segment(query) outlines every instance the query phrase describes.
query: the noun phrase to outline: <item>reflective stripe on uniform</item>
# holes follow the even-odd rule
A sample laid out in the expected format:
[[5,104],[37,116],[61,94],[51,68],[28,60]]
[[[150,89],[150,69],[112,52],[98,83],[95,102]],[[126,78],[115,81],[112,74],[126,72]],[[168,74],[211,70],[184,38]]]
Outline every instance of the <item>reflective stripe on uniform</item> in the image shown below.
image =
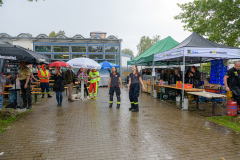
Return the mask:
[[109,101],[109,103],[113,103],[113,101]]
[[117,102],[117,104],[121,104],[121,102]]
[[134,104],[134,102],[129,102],[132,104]]
[[137,105],[138,103],[139,102],[135,102],[134,105]]

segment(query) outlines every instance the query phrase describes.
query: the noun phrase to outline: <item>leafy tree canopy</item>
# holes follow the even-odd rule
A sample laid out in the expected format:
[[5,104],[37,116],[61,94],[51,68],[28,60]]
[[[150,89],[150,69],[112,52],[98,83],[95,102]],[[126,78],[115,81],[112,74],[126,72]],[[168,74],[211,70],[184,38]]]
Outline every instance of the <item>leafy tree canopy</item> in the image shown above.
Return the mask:
[[183,12],[173,18],[181,20],[181,22],[185,24],[183,29],[191,32],[195,31],[196,32],[203,36],[205,36],[210,40],[223,44],[230,46],[237,47],[240,45],[239,39],[240,33],[240,18],[239,20],[240,12],[240,0],[193,0],[195,1],[183,4],[177,4]]
[[128,55],[132,57],[133,59],[134,57],[134,55],[132,50],[125,48],[127,49],[124,49],[120,52],[124,55]]
[[158,41],[160,40],[160,36],[159,35],[153,36],[152,40],[151,38],[148,37],[150,36],[142,36],[138,45],[137,44],[138,56],[142,54],[143,53],[148,49],[154,44]]
[[57,33],[54,32],[56,31],[52,31],[49,35],[49,37],[55,37],[60,34],[61,34],[65,35],[65,31],[61,31],[61,30]]

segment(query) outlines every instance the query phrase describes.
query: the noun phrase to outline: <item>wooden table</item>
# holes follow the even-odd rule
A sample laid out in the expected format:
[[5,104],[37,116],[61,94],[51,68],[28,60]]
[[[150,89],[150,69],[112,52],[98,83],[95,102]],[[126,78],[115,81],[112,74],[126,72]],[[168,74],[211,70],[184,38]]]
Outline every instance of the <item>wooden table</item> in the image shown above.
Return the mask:
[[211,98],[212,100],[212,115],[214,115],[215,101],[216,98],[223,98],[228,96],[220,94],[219,94],[207,92],[188,92],[188,94],[195,95],[197,96],[196,105],[196,109],[200,109],[198,107],[199,98],[198,96],[206,97],[207,98]]

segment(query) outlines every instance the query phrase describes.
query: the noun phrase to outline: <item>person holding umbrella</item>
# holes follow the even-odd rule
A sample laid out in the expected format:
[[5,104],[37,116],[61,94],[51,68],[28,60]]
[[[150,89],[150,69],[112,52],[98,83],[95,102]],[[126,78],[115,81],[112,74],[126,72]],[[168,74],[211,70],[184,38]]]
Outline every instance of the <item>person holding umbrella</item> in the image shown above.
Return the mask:
[[61,70],[60,67],[55,67],[55,72],[53,76],[54,81],[55,80],[54,82],[53,89],[56,93],[56,97],[58,104],[57,106],[60,107],[62,106],[62,101],[63,97],[62,93],[64,90],[64,81],[65,79],[64,74]]
[[120,108],[120,94],[121,92],[119,86],[119,81],[122,89],[123,89],[122,83],[120,75],[117,71],[116,67],[114,67],[116,66],[112,67],[112,73],[110,73],[110,76],[108,88],[110,88],[109,92],[110,98],[109,104],[109,108],[112,108],[113,102],[114,91],[116,92],[117,100],[117,108]]

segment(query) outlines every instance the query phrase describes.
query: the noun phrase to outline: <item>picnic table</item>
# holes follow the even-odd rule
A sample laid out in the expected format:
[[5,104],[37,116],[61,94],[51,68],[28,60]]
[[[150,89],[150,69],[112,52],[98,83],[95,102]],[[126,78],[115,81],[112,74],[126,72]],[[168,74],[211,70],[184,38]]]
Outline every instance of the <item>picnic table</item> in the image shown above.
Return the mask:
[[200,110],[199,109],[198,105],[199,99],[198,95],[199,96],[205,97],[207,98],[211,98],[212,100],[212,115],[214,115],[215,103],[215,99],[218,98],[222,98],[227,97],[226,95],[213,93],[207,92],[188,92],[188,94],[195,95],[197,96],[196,103],[196,109]]
[[[154,87],[160,87],[160,91],[157,92],[160,92],[160,98],[162,101],[162,88],[167,88],[174,89],[175,93],[175,100],[176,98],[176,90],[183,90],[183,88],[176,87],[176,84],[175,86],[171,85],[156,85],[155,83]],[[203,90],[204,89],[194,88],[184,88],[184,90],[186,93],[191,92],[202,92]],[[150,85],[150,83],[147,83],[147,91],[148,89],[148,85]]]

